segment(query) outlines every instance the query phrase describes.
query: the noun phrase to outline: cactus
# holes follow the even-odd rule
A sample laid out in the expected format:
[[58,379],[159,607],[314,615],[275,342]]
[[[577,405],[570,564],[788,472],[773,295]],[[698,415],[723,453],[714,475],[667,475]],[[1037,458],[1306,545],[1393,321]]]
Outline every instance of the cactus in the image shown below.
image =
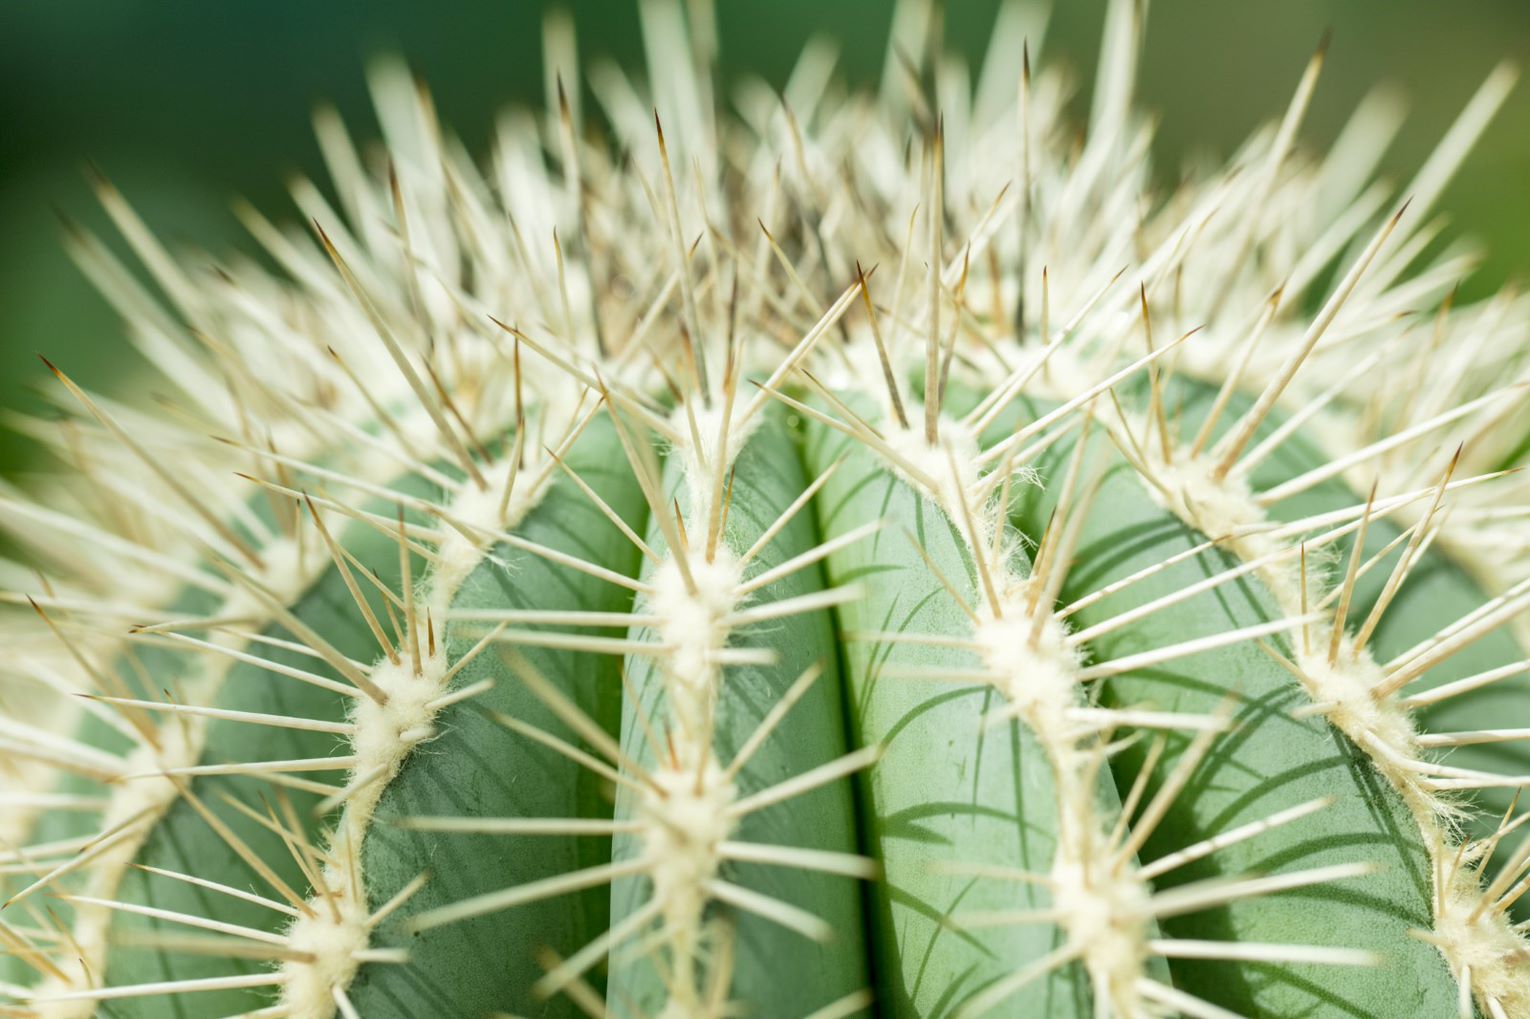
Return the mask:
[[104,180],[98,193],[150,281],[78,231],[69,248],[122,314],[166,397],[91,395],[55,368],[66,402],[58,420],[27,422],[65,468],[33,488],[0,492],[21,560],[9,565],[0,768],[0,1014],[27,1017],[760,1016],[1530,1016],[1529,846],[1514,793],[1529,781],[1530,518],[1525,512],[1527,304],[1511,294],[1470,306],[1452,299],[1470,253],[1428,254],[1430,207],[1513,81],[1497,69],[1407,189],[1373,182],[1373,155],[1399,118],[1369,102],[1329,158],[1295,147],[1324,55],[1313,56],[1284,115],[1221,168],[1157,191],[1131,86],[1146,5],[1112,2],[1088,133],[1076,144],[1062,74],[1031,70],[1044,22],[1029,6],[1006,6],[977,77],[941,52],[928,0],[900,4],[881,89],[863,96],[835,85],[831,52],[809,45],[780,95],[754,82],[722,96],[710,8],[657,0],[643,6],[648,82],[602,65],[581,76],[568,20],[547,22],[548,109],[507,115],[486,169],[439,128],[426,93],[391,63],[372,76],[386,148],[360,153],[330,110],[315,119],[339,208],[307,181],[292,189],[309,231],[240,212],[271,264],[171,256]]

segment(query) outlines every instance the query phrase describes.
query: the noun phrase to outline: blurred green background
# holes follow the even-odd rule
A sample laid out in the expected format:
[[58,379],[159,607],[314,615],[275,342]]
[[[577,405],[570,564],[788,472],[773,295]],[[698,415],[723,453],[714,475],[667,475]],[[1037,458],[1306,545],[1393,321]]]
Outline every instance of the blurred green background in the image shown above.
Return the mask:
[[[322,172],[308,117],[315,100],[331,99],[360,135],[374,132],[361,72],[368,54],[401,52],[430,84],[447,123],[482,153],[495,111],[507,103],[541,103],[541,1],[487,0],[432,5],[402,0],[225,0],[12,0],[0,7],[0,409],[36,409],[44,371],[34,355],[44,352],[86,383],[109,390],[132,372],[132,357],[116,319],[62,253],[56,210],[99,230],[106,227],[81,173],[88,160],[102,167],[164,238],[217,251],[248,245],[228,210],[233,195],[246,195],[269,213],[290,216],[282,182],[291,172]],[[1361,97],[1377,83],[1393,83],[1406,98],[1411,115],[1382,165],[1395,179],[1406,180],[1491,67],[1503,58],[1530,61],[1530,4],[1523,0],[1288,0],[1279,4],[1216,0],[1153,0],[1140,94],[1145,105],[1163,114],[1156,154],[1161,173],[1198,152],[1225,156],[1260,122],[1282,111],[1306,60],[1326,28],[1334,31],[1330,57],[1303,135],[1310,145],[1329,142]],[[839,40],[842,74],[857,83],[877,80],[891,14],[889,0],[718,0],[724,72],[783,82],[802,43],[816,33]],[[1489,256],[1467,290],[1481,295],[1530,269],[1530,84],[1521,84],[1441,203],[1454,231],[1481,238]],[[622,0],[564,0],[574,16],[582,52],[637,66],[642,52],[635,5]],[[1046,46],[1048,61],[1064,60],[1076,70],[1086,101],[1105,0],[1056,0]],[[946,11],[947,47],[976,59],[983,51],[999,0],[951,0]],[[0,474],[23,469],[29,454],[23,444],[0,433]]]

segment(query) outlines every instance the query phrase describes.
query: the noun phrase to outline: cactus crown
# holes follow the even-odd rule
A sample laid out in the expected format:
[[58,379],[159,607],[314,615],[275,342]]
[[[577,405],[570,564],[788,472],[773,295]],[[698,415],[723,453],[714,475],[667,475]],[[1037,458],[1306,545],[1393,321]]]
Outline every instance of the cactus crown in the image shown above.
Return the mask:
[[708,4],[644,3],[645,83],[602,65],[581,76],[569,21],[548,21],[549,108],[508,114],[485,169],[439,128],[426,93],[391,63],[372,77],[387,147],[360,153],[329,110],[315,119],[339,207],[307,181],[292,188],[310,232],[240,211],[274,265],[172,258],[106,182],[99,194],[152,284],[82,233],[67,242],[172,394],[154,409],[87,392],[56,370],[71,400],[61,420],[29,423],[68,469],[35,492],[0,491],[24,564],[0,564],[10,587],[0,765],[0,1014],[36,1019],[178,1015],[318,1019],[403,1016],[1059,1016],[1530,1015],[1529,854],[1514,794],[1530,780],[1524,705],[1530,667],[1530,489],[1510,468],[1525,457],[1527,306],[1513,295],[1459,307],[1451,295],[1470,253],[1425,258],[1432,204],[1513,81],[1499,68],[1400,195],[1371,177],[1396,112],[1369,103],[1326,159],[1294,145],[1324,57],[1314,55],[1284,116],[1219,169],[1157,191],[1147,161],[1150,128],[1130,100],[1145,3],[1112,2],[1094,104],[1081,142],[1065,117],[1066,79],[1031,67],[1045,18],[1007,5],[978,74],[940,54],[934,4],[899,4],[882,87],[867,96],[839,88],[828,49],[809,45],[780,95],[754,82],[720,95]]

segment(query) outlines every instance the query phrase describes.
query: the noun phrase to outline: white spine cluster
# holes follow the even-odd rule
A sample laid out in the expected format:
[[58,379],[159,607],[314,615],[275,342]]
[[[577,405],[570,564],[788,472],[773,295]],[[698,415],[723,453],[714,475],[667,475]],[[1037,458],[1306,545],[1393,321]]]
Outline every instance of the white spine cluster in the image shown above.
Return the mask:
[[[1270,556],[1280,546],[1266,510],[1239,472],[1219,476],[1212,461],[1175,447],[1168,461],[1154,460],[1148,468],[1157,484],[1143,483],[1147,493],[1203,533],[1231,538],[1223,546],[1247,563],[1260,564],[1257,572],[1287,618],[1298,622],[1293,668],[1316,713],[1323,715],[1363,751],[1410,808],[1429,855],[1434,883],[1432,943],[1438,946],[1454,975],[1496,1016],[1513,1016],[1530,1007],[1530,971],[1524,967],[1525,945],[1503,909],[1493,907],[1507,887],[1483,887],[1471,867],[1480,862],[1481,847],[1462,842],[1456,831],[1451,789],[1521,784],[1522,778],[1470,772],[1431,760],[1402,692],[1407,680],[1424,671],[1406,660],[1385,669],[1345,625],[1344,616],[1313,619],[1312,607],[1332,601],[1346,607],[1360,557],[1351,556],[1351,568],[1333,588],[1324,583],[1322,571],[1307,572],[1304,548],[1298,563],[1290,555]],[[1427,509],[1408,531],[1419,539],[1408,544],[1387,591],[1401,584],[1440,504],[1438,494],[1433,501],[1406,498],[1397,509],[1413,509],[1421,500]],[[1484,632],[1513,616],[1525,595],[1513,590],[1488,605],[1483,617],[1463,629]],[[1366,527],[1376,509],[1375,495],[1359,515],[1356,544],[1363,543]],[[1448,472],[1438,487],[1440,496],[1451,480]]]
[[[703,933],[704,917],[722,861],[721,846],[733,834],[734,824],[730,810],[738,795],[734,785],[725,775],[713,745],[715,714],[725,681],[722,657],[732,632],[731,620],[738,606],[740,574],[733,554],[721,545],[710,560],[688,549],[673,550],[655,573],[652,612],[658,618],[657,635],[664,648],[661,662],[668,755],[651,766],[652,787],[643,794],[639,810],[641,851],[647,860],[655,902],[662,904],[662,922],[669,966],[670,1008],[680,1015],[704,1015],[707,990],[698,962],[704,956]],[[716,509],[704,504],[701,513],[691,514],[691,526],[698,526]],[[675,556],[688,557],[683,570]]]
[[[101,835],[85,852],[51,870],[11,903],[76,869],[85,869],[88,880],[77,900],[70,937],[79,950],[36,990],[40,1019],[84,1019],[95,1011],[95,999],[88,994],[106,968],[114,910],[111,905],[124,876],[155,827],[182,797],[204,755],[210,716],[186,712],[177,724],[157,730],[152,739],[146,739],[117,767],[109,798],[102,810]],[[280,538],[260,551],[265,570],[252,580],[264,590],[260,598],[241,586],[218,609],[220,615],[245,620],[254,630],[277,617],[305,591],[329,563],[322,548],[306,547],[290,539]],[[225,654],[199,657],[195,672],[183,681],[183,702],[188,708],[210,707],[237,659]],[[237,654],[247,649],[249,641],[214,635],[215,646]]]
[[[358,699],[351,720],[352,763],[345,787],[335,798],[344,805],[330,844],[323,852],[322,883],[286,936],[294,956],[282,965],[282,1014],[292,1019],[331,1019],[339,1008],[348,1017],[355,1012],[345,993],[362,962],[401,963],[405,955],[371,947],[371,932],[418,888],[416,884],[374,911],[370,909],[362,849],[382,794],[413,751],[436,734],[435,720],[440,711],[464,695],[451,689],[460,664],[448,660],[441,630],[462,585],[491,552],[497,539],[511,532],[544,496],[558,454],[511,467],[511,459],[523,456],[518,442],[504,460],[491,460],[481,465],[484,477],[502,479],[479,487],[465,486],[455,500],[435,512],[452,527],[435,548],[434,567],[415,590],[405,572],[405,638],[369,670],[367,696]],[[567,420],[559,430],[564,453],[588,418]]]

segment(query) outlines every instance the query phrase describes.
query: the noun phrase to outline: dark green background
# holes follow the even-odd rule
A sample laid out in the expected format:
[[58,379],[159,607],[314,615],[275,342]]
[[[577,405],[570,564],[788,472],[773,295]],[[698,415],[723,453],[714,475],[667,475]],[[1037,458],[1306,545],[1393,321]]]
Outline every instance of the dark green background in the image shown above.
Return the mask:
[[[121,186],[153,226],[170,240],[220,250],[247,244],[228,211],[230,197],[242,193],[273,214],[288,215],[282,182],[290,172],[320,173],[318,154],[309,132],[309,112],[316,99],[331,98],[360,134],[374,131],[361,70],[369,53],[400,51],[431,85],[446,121],[481,153],[496,109],[509,102],[541,103],[540,2],[415,3],[404,0],[270,0],[191,3],[156,0],[11,0],[0,7],[0,409],[35,409],[43,370],[33,355],[44,352],[89,384],[122,390],[132,359],[114,316],[70,264],[60,248],[55,208],[92,226],[103,224],[80,170],[91,159]],[[1161,173],[1191,153],[1227,154],[1257,123],[1282,111],[1306,58],[1327,27],[1335,33],[1330,59],[1303,137],[1313,145],[1329,141],[1372,84],[1390,82],[1405,94],[1412,112],[1383,166],[1405,180],[1490,68],[1502,58],[1530,58],[1530,4],[1520,0],[1304,0],[1153,0],[1141,92],[1145,104],[1163,114],[1157,145]],[[860,82],[876,80],[892,6],[880,0],[719,0],[724,71],[783,81],[802,42],[817,33],[840,40],[843,74]],[[1481,237],[1489,257],[1468,290],[1478,295],[1524,273],[1530,258],[1530,86],[1522,84],[1442,203],[1456,231]],[[635,66],[641,52],[635,5],[620,0],[570,2],[585,57],[603,53]],[[1086,95],[1105,2],[1057,0],[1046,55],[1075,67]],[[997,0],[952,0],[947,11],[947,45],[974,58],[983,52]],[[25,466],[24,446],[0,434],[0,473]]]

